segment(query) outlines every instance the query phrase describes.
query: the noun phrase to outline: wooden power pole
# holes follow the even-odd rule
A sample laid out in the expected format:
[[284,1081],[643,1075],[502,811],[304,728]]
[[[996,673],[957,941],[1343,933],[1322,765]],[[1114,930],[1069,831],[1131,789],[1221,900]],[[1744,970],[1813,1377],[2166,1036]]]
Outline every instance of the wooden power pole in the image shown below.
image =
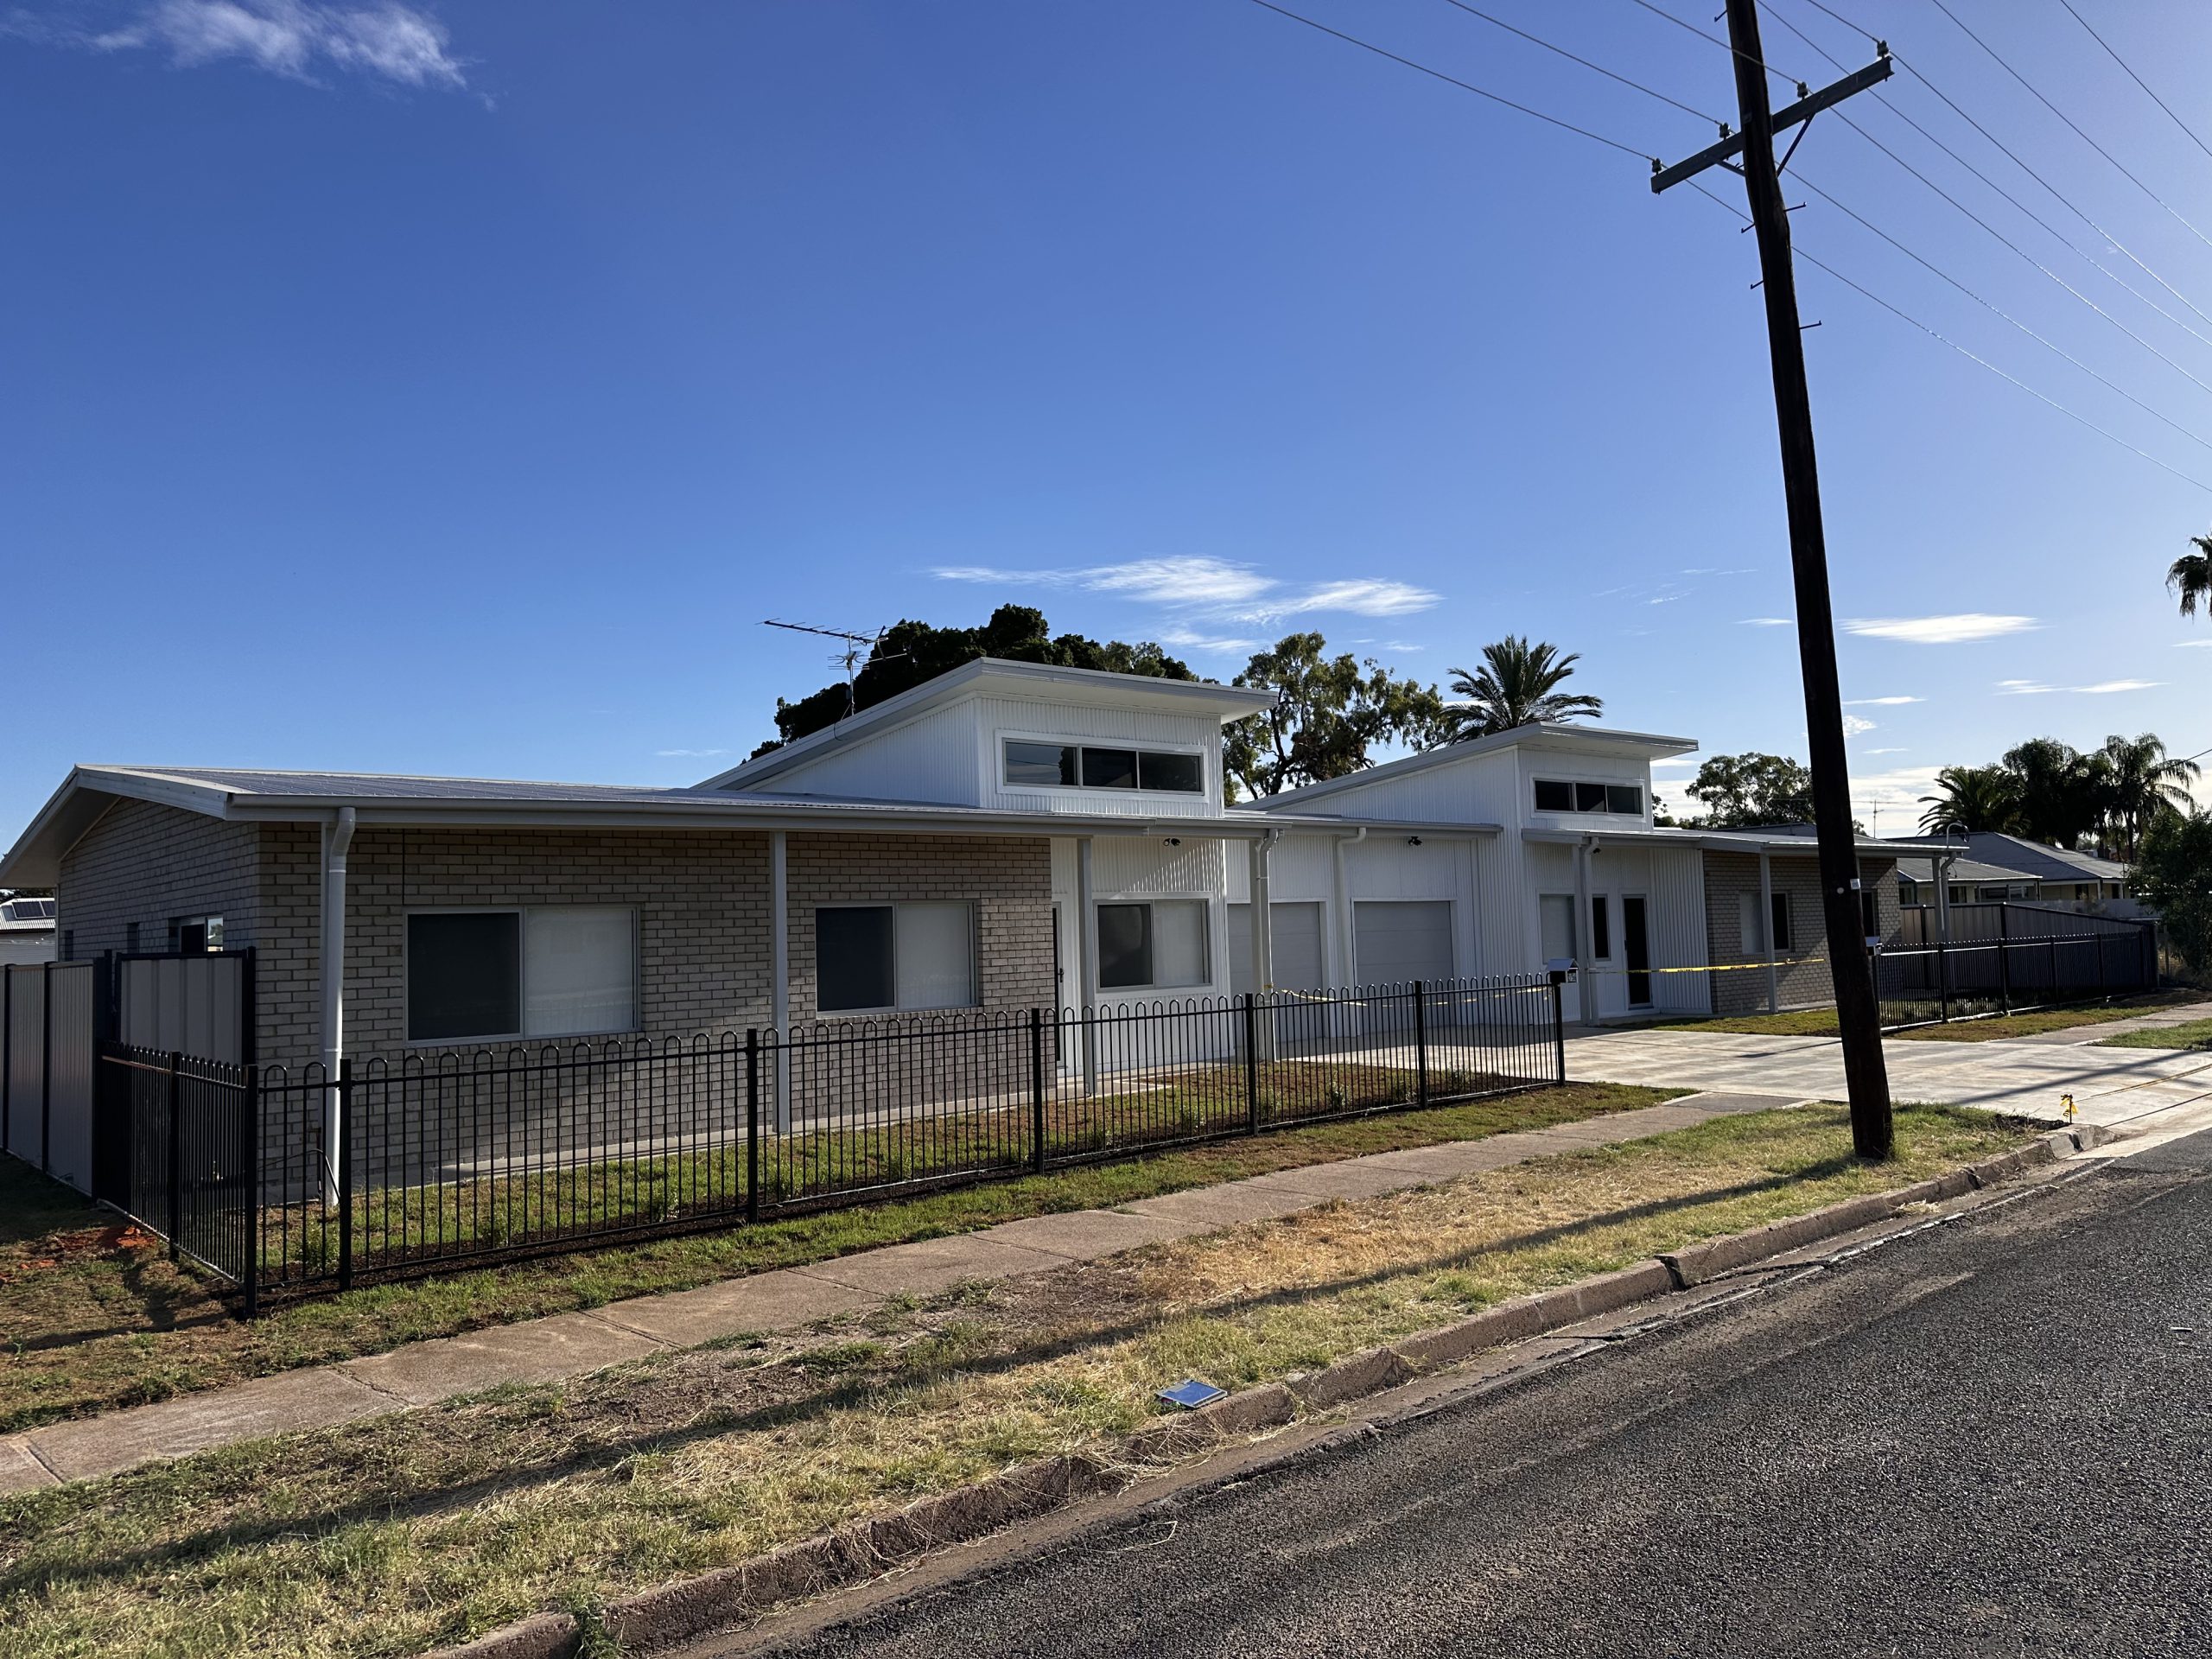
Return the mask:
[[1773,148],[1774,130],[1802,122],[1891,73],[1885,47],[1875,64],[1815,94],[1800,86],[1800,99],[1777,115],[1770,107],[1756,0],[1726,0],[1738,105],[1740,133],[1654,176],[1655,192],[1713,165],[1728,166],[1738,153],[1761,263],[1790,546],[1827,938],[1856,1149],[1862,1157],[1885,1160],[1894,1154],[1892,1116],[1858,870],[1815,444],[1786,207]]

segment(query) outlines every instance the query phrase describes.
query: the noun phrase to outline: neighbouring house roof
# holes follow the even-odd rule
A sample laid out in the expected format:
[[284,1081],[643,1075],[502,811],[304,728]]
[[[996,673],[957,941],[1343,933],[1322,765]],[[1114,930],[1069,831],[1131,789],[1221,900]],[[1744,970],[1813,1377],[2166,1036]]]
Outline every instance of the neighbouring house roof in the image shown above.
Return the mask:
[[1187,715],[1211,715],[1225,724],[1272,708],[1278,699],[1274,691],[1103,671],[1077,669],[986,658],[977,659],[703,781],[696,788],[715,791],[750,791],[797,766],[863,735],[886,732],[972,692],[988,691],[1002,695]]
[[52,933],[56,926],[55,900],[52,898],[23,896],[0,900],[0,932],[11,934]]
[[[1952,858],[1948,867],[1948,884],[2035,884],[2039,878],[2024,871],[1995,866],[1960,855]],[[1909,879],[1933,883],[1936,879],[1935,868],[1943,859],[1941,854],[1921,855],[1902,850],[1897,855],[1901,874]]]
[[1969,832],[1946,839],[1939,837],[1900,838],[1894,843],[1902,849],[1951,847],[1986,865],[2018,873],[2018,879],[2063,883],[2125,880],[2129,867],[2088,854],[2062,849],[2012,835],[1993,832]]
[[1559,722],[1536,722],[1390,761],[1338,778],[1284,791],[1259,804],[1276,812],[1380,780],[1400,777],[1501,750],[1520,747],[1615,758],[1629,754],[1645,760],[1690,753],[1699,747],[1694,740],[1637,732],[1614,730]]
[[1163,817],[1026,812],[945,804],[664,788],[400,775],[194,767],[77,766],[0,862],[0,885],[52,886],[64,852],[120,799],[144,800],[233,822],[330,822],[340,810],[351,808],[359,824],[787,830],[1067,836],[1163,836],[1252,841],[1292,829],[1343,834],[1362,827],[1447,838],[1496,835],[1499,825],[1230,811],[1217,817]]

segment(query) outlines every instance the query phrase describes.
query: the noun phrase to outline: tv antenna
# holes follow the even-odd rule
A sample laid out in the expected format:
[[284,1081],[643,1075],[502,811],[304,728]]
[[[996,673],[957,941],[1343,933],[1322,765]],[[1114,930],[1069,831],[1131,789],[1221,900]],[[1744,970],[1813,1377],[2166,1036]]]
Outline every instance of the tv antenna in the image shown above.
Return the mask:
[[832,662],[842,665],[846,677],[848,697],[844,718],[849,718],[856,711],[856,669],[862,660],[892,660],[906,656],[906,652],[891,653],[879,658],[876,653],[887,630],[880,626],[871,633],[828,628],[768,619],[764,625],[845,641],[843,649],[833,654]]

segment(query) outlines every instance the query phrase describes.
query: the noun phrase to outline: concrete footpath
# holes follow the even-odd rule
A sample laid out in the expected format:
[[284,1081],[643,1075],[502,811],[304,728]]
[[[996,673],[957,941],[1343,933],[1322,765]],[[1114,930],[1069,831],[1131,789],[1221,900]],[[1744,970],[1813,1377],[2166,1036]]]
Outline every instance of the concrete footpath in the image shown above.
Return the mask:
[[1102,1209],[1029,1217],[957,1236],[876,1249],[823,1262],[403,1346],[383,1354],[292,1371],[0,1439],[0,1492],[91,1478],[271,1433],[322,1427],[420,1407],[505,1384],[549,1382],[722,1337],[789,1332],[890,1301],[1090,1262],[1148,1243],[1184,1239],[1338,1201],[1367,1198],[1587,1147],[1637,1141],[1724,1116],[1791,1106],[1811,1096],[1707,1091],[1656,1106],[1550,1127],[1319,1164]]
[[[2096,1046],[2098,1039],[2120,1032],[2212,1016],[2212,1005],[2193,1005],[2101,1027],[2077,1027],[2043,1037],[1969,1042],[1891,1038],[1884,1045],[1892,1099],[1900,1102],[1938,1102],[2056,1122],[2065,1095],[2073,1096],[2081,1120],[2112,1127],[2212,1096],[2212,1052]],[[1628,1027],[1577,1031],[1567,1043],[1570,1080],[1788,1093],[1794,1098],[1840,1100],[1847,1097],[1840,1047],[1835,1038]]]

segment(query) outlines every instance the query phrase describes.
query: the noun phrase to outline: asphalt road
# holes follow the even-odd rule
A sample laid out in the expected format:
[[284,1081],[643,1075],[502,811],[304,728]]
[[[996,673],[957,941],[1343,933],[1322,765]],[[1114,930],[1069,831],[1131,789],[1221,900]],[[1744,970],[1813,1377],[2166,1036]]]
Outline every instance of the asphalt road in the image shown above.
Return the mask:
[[2212,1138],[2208,1134],[1883,1249],[1816,1279],[1751,1299],[1348,1446],[1077,1539],[1050,1554],[925,1592],[782,1650],[830,1656],[2052,1656],[2205,1654],[2212,1646]]

